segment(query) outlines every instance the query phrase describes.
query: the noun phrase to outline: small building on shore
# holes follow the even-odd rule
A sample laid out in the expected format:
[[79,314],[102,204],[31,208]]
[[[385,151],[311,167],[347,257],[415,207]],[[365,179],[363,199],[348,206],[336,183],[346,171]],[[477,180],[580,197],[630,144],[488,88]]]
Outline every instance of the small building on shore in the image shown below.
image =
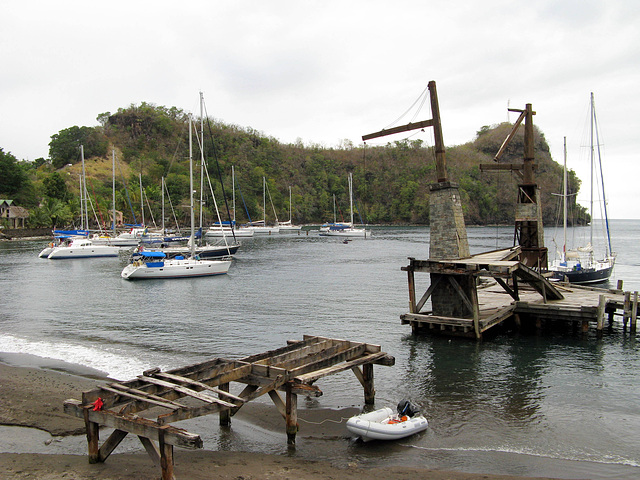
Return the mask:
[[29,216],[29,212],[26,208],[14,205],[13,200],[5,199],[0,199],[0,219],[5,220],[7,228],[15,229],[20,228],[25,228],[26,224],[26,220]]

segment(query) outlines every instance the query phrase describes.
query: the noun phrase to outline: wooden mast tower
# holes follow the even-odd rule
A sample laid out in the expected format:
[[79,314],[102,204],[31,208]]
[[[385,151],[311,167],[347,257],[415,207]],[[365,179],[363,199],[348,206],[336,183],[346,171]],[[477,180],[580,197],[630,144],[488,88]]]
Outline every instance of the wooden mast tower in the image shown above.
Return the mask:
[[[515,172],[519,175],[521,182],[518,186],[515,220],[514,245],[518,244],[521,248],[520,261],[528,267],[544,272],[548,266],[548,260],[547,249],[544,245],[544,233],[540,200],[540,192],[538,186],[535,182],[534,173],[535,164],[533,118],[534,112],[531,104],[527,104],[524,110],[512,109],[508,111],[521,113],[511,131],[494,157],[496,163],[480,165],[481,171],[509,170]],[[502,156],[524,120],[524,155],[522,164],[515,164],[497,163]]]
[[[384,130],[363,136],[363,141],[384,136],[426,127],[433,127],[435,140],[435,157],[437,182],[430,185],[430,240],[429,259],[437,261],[467,258],[470,254],[458,185],[448,179],[444,144],[441,125],[438,100],[435,80],[428,83],[432,115],[432,119]],[[442,281],[443,275],[439,273],[431,273],[431,283],[430,294],[434,314],[449,317],[474,317],[473,306],[478,304],[472,300],[476,297],[475,278],[467,276],[450,276],[448,281]]]

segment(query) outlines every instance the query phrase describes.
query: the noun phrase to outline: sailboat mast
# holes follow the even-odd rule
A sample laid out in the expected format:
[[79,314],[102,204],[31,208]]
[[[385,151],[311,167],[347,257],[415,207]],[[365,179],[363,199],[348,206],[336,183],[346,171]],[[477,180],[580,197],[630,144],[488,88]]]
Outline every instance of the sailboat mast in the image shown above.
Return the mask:
[[594,99],[593,92],[591,92],[590,103],[590,154],[591,176],[590,208],[591,221],[590,232],[590,244],[593,245],[593,240],[594,210],[593,206],[594,200]]
[[83,190],[82,175],[79,175],[79,182],[80,204],[80,218],[81,222],[80,229],[84,231],[84,217],[83,196]]
[[200,147],[201,157],[200,180],[200,195],[199,218],[199,225],[201,229],[203,225],[203,202],[204,180],[204,131],[203,96],[203,92],[199,92],[200,94],[200,115],[201,119],[200,126]]
[[349,176],[349,188],[350,200],[351,220],[351,226],[353,226],[353,205],[352,182],[352,173],[350,173]]
[[333,214],[334,224],[336,223],[336,197],[334,193],[333,196],[333,210],[334,216]]
[[141,176],[141,172],[139,175],[139,181],[141,200],[141,213],[142,225],[145,225],[144,210],[144,197],[142,183]]
[[[88,212],[88,203],[86,183],[86,176],[85,165],[84,152],[83,145],[80,146],[81,150],[82,170],[82,179],[81,183],[82,185],[81,208],[82,215],[84,215],[83,224],[87,230],[89,229]],[[84,204],[84,211],[82,211],[82,205]],[[84,199],[84,203],[83,203],[82,199]]]
[[116,237],[116,206],[115,183],[115,149],[112,149],[112,189],[113,209],[112,213],[113,231],[113,236]]
[[194,239],[195,235],[194,223],[195,219],[194,214],[193,182],[193,159],[192,136],[192,118],[190,114],[189,119],[189,150],[190,172],[190,216],[191,226],[190,245],[191,255],[193,258],[195,251],[195,243]]
[[236,217],[235,193],[235,175],[234,166],[232,166],[232,196],[233,216],[233,223],[231,227],[233,229],[235,229]]
[[611,243],[606,198],[602,166],[602,162],[600,148],[600,144],[598,128],[598,124],[596,116],[594,99],[592,97],[593,111],[593,117],[594,121],[596,142],[598,153],[598,166],[599,168],[602,192],[602,199],[605,219],[606,235],[606,251],[605,253],[607,257],[611,256],[613,253]]
[[161,177],[162,198],[162,230],[163,236],[165,233],[165,198],[164,196],[165,192],[165,188],[164,177]]
[[567,233],[567,152],[566,137],[564,137],[564,159],[563,182],[563,241],[562,262],[566,262],[566,255]]
[[267,224],[266,219],[266,179],[263,175],[263,209],[264,223],[265,228]]
[[289,223],[292,224],[292,190],[291,186],[289,186],[290,200],[290,214]]

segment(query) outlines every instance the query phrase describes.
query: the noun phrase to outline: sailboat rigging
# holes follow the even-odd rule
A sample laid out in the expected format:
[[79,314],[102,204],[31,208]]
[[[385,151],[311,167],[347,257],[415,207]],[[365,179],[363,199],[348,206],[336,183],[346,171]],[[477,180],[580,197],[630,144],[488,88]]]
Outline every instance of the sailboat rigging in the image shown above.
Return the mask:
[[193,134],[192,119],[189,115],[189,154],[190,176],[190,213],[191,233],[189,241],[190,253],[189,259],[180,255],[174,258],[168,259],[166,253],[159,251],[153,251],[149,252],[143,251],[138,252],[133,255],[130,263],[122,270],[121,277],[128,280],[139,279],[178,278],[208,276],[226,274],[231,264],[232,256],[227,256],[209,260],[203,260],[195,254],[195,223],[193,189]]
[[366,237],[370,236],[370,231],[368,231],[364,228],[355,228],[353,220],[354,216],[353,201],[353,180],[352,173],[349,173],[348,182],[349,186],[350,208],[350,224],[343,224],[345,223],[329,225],[327,230],[321,228],[320,235],[323,236],[359,237],[367,238]]
[[[567,195],[566,150],[566,140],[565,144],[565,159],[563,183],[563,222],[564,242],[560,258],[553,262],[549,269],[553,274],[553,279],[578,284],[598,283],[607,281],[610,277],[615,264],[616,254],[612,252],[606,201],[602,168],[602,161],[600,153],[600,141],[597,126],[594,97],[591,92],[590,103],[590,151],[591,185],[590,212],[591,218],[589,243],[585,246],[567,250],[566,246],[567,238]],[[602,197],[605,227],[605,251],[602,259],[596,259],[593,247],[594,209],[594,176],[599,172]],[[597,166],[596,163],[596,146],[597,148]]]

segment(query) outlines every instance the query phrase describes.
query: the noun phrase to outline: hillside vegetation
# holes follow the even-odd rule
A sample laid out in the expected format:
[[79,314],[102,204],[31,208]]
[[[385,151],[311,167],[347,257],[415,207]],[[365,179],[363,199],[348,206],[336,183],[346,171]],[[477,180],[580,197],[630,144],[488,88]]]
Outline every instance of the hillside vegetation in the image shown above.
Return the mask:
[[[298,224],[321,223],[333,219],[335,194],[338,220],[349,217],[348,174],[353,173],[357,219],[369,224],[429,224],[429,184],[435,182],[435,165],[433,149],[421,140],[398,140],[379,146],[356,147],[346,141],[341,147],[329,148],[320,145],[284,144],[257,131],[206,118],[204,122],[204,150],[205,164],[221,214],[226,220],[225,199],[231,207],[232,186],[231,171],[235,168],[237,221],[263,219],[263,176],[280,221],[289,218],[289,186],[292,191],[293,221]],[[71,224],[79,217],[79,176],[81,172],[80,143],[84,146],[87,187],[99,219],[108,224],[112,193],[112,150],[116,155],[116,208],[124,213],[126,222],[140,221],[140,180],[143,186],[146,224],[160,224],[162,197],[161,180],[164,176],[168,194],[166,219],[172,218],[169,201],[182,224],[188,217],[189,172],[188,117],[182,110],[143,103],[98,115],[99,125],[94,127],[71,127],[52,135],[49,160],[40,159],[30,166],[22,166],[30,174],[32,195],[24,203],[34,207],[31,223]],[[459,184],[466,224],[511,224],[514,220],[517,179],[507,172],[480,173],[480,163],[490,163],[513,125],[505,124],[480,128],[476,137],[465,144],[447,147],[446,155],[449,178]],[[541,189],[544,223],[557,224],[558,198],[551,195],[562,191],[562,167],[552,159],[544,135],[535,129],[536,180]],[[500,162],[522,163],[523,134],[520,130]],[[200,118],[194,120],[194,152],[197,198],[200,187]],[[205,178],[204,213],[206,223],[215,220],[214,202]],[[575,206],[575,197],[570,198],[582,224],[588,219],[584,209]],[[581,182],[570,171],[570,190],[577,193]],[[267,197],[267,221],[274,221],[273,211]],[[0,194],[11,194],[0,185]]]

